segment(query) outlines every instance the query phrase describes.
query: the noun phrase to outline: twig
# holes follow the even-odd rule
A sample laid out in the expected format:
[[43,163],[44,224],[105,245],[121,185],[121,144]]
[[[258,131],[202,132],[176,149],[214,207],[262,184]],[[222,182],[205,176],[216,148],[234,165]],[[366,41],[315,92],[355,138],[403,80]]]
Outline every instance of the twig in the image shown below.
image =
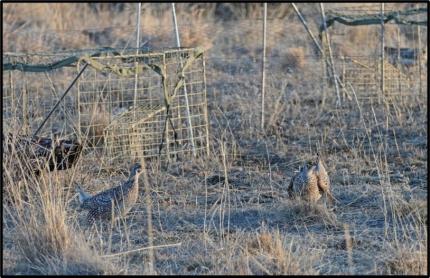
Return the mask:
[[135,252],[146,250],[163,248],[168,247],[170,247],[181,246],[182,242],[178,242],[180,243],[162,245],[145,247],[140,248],[132,250],[121,252],[113,254],[103,255],[101,256],[102,258],[118,256],[123,255],[129,254]]

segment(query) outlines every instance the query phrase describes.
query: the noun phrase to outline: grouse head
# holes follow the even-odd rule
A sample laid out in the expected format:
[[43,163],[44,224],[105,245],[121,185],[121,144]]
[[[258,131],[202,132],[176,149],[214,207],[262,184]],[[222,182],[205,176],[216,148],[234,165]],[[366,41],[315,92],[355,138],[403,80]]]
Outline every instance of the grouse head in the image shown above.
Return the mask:
[[319,152],[317,152],[316,165],[316,167],[319,171],[319,169],[324,168],[324,166],[321,160],[321,157]]
[[141,173],[142,167],[140,163],[136,163],[131,167],[130,174],[130,178],[132,178],[139,175]]
[[76,183],[75,182],[75,187],[77,194],[78,192],[79,200],[80,204],[82,205],[84,202],[85,201],[92,197],[91,195],[84,191],[80,185]]
[[318,164],[320,161],[321,157],[319,152],[317,152],[316,155],[317,156],[316,161]]
[[303,173],[307,173],[308,169],[308,164],[310,164],[306,161],[303,165],[304,166],[300,167],[300,172]]

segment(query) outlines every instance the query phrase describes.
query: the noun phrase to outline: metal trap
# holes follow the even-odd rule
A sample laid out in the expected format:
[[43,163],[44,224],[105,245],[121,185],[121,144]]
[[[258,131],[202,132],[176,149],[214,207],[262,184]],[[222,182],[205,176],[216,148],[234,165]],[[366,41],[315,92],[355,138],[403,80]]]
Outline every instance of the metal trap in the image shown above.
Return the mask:
[[[114,162],[144,157],[153,157],[160,154],[162,158],[185,155],[197,156],[209,153],[208,120],[204,52],[199,48],[178,48],[159,51],[144,52],[140,49],[125,49],[118,50],[107,48],[106,49],[84,50],[54,53],[22,54],[4,54],[3,99],[3,115],[8,130],[18,130],[25,134],[33,134],[38,127],[43,127],[39,134],[48,136],[53,130],[76,134],[81,141],[86,143],[85,148],[92,151],[98,159]],[[70,86],[70,91],[61,98],[61,94]],[[77,84],[71,83],[77,77]],[[162,151],[158,153],[161,145]],[[42,123],[47,118],[46,124]],[[57,100],[60,105],[56,106]]]

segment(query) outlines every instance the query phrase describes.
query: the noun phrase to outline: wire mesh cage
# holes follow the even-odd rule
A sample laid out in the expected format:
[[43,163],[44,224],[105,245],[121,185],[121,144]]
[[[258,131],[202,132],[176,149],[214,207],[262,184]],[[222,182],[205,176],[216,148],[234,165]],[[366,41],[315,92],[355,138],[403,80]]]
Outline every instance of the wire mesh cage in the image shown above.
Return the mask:
[[[414,98],[418,99],[425,94],[427,78],[426,55],[426,26],[419,24],[427,21],[427,13],[423,8],[413,7],[400,11],[398,6],[386,4],[382,10],[381,4],[373,4],[369,4],[329,9],[327,22],[331,24],[331,28],[326,30],[330,35],[336,70],[342,78],[343,82],[346,86],[352,86],[357,94],[357,98],[365,102],[370,100],[379,102],[382,98],[389,103],[398,103]],[[328,46],[324,36],[322,37],[325,50],[328,54]],[[382,26],[382,17],[386,23]],[[337,21],[342,24],[332,24]]]
[[[137,54],[130,53],[119,55],[111,55],[95,57],[87,61],[91,66],[82,76],[78,85],[79,122],[81,135],[88,138],[89,145],[97,149],[104,149],[109,161],[113,161],[139,157],[153,157],[159,154],[171,156],[186,153],[196,155],[205,153],[209,151],[207,112],[206,85],[203,52],[199,49],[173,49],[165,51]],[[163,150],[160,154],[159,149]]]
[[89,65],[78,79],[77,85],[73,86],[41,130],[40,134],[48,134],[54,129],[75,134],[91,149],[105,154],[108,162],[144,157],[153,157],[160,154],[162,158],[188,154],[201,155],[209,152],[209,137],[204,54],[200,48],[178,48],[152,52],[143,52],[137,49],[125,49],[120,53],[113,49],[45,54],[5,54],[3,67],[8,69],[3,76],[3,120],[9,127],[23,129],[26,134],[34,132],[46,118],[60,98],[63,89],[67,88],[85,63]]
[[[369,101],[371,99],[376,99],[379,95],[381,80],[381,63],[370,58],[362,57],[345,57],[340,61],[341,73],[341,79],[344,84],[352,86],[357,95],[357,99],[363,102]],[[410,75],[408,75],[392,64],[387,61],[384,61],[384,95],[385,99],[391,102],[402,102],[409,96],[418,95],[419,89],[418,82]]]

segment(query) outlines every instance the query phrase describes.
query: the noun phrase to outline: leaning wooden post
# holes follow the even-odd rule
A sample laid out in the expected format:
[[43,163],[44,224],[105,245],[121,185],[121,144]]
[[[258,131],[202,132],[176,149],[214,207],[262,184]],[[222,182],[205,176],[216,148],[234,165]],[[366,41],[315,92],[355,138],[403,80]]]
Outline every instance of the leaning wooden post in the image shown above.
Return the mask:
[[[322,73],[323,79],[321,83],[322,95],[322,100],[321,107],[323,108],[325,107],[326,93],[326,80],[328,79],[327,68],[327,59],[326,55],[325,50],[320,54],[322,55],[321,64]],[[324,41],[321,35],[321,39],[320,41],[322,50],[323,49],[325,49],[324,42]]]
[[[323,55],[323,59],[325,57],[324,52],[313,34],[309,28],[306,22],[301,14],[294,3],[291,3],[294,9],[300,20],[304,26],[306,30],[312,39],[312,40],[321,54]],[[341,88],[345,88],[345,86],[338,76],[336,75],[335,77],[339,85],[340,84],[343,87]]]
[[320,52],[323,53],[323,51],[317,41],[313,34],[309,28],[308,25],[303,17],[297,7],[294,3],[291,3],[294,9],[294,10],[298,16],[300,20],[304,26],[306,30],[314,42]]
[[69,91],[82,74],[89,64],[87,63],[85,63],[85,65],[68,87],[65,91],[61,97],[56,103],[44,120],[38,128],[34,133],[32,137],[34,139],[45,124],[49,118],[53,113],[60,103],[64,98]]
[[337,81],[336,72],[334,64],[334,61],[330,44],[329,36],[326,24],[326,19],[325,14],[324,7],[322,3],[320,3],[321,12],[323,21],[326,39],[329,52],[329,57],[331,66],[331,70],[333,79],[335,86],[337,98],[337,103],[335,104],[340,105],[341,103],[339,89],[338,83]]
[[263,20],[263,50],[262,69],[262,95],[261,114],[261,128],[264,129],[264,108],[265,88],[265,74],[266,54],[266,36],[267,16],[267,3],[264,3]]
[[[324,108],[325,106],[326,94],[326,90],[325,86],[327,77],[327,72],[326,67],[327,69],[325,54],[322,54],[322,59],[320,64],[321,68],[321,72],[323,80],[322,81],[320,85],[321,86],[322,98],[321,107]],[[322,47],[324,48],[323,43],[321,40]]]

